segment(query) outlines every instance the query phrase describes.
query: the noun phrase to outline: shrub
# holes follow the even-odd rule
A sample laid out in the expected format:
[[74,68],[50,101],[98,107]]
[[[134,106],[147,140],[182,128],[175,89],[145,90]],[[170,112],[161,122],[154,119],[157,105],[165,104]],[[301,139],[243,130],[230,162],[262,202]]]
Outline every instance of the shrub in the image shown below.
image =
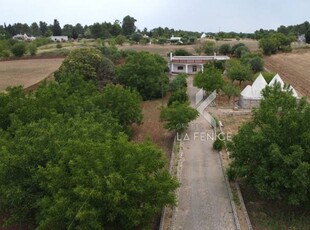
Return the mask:
[[185,74],[181,74],[177,75],[170,83],[169,86],[169,90],[172,91],[176,91],[185,87],[187,87],[187,80],[186,82],[187,75]]
[[62,47],[61,43],[57,43],[56,48],[58,49],[62,48]]
[[227,176],[229,181],[234,181],[236,178],[236,172],[231,166],[227,168],[226,173]]
[[238,58],[240,58],[244,55],[250,52],[248,48],[245,46],[242,46],[238,47],[236,50],[235,48],[234,55],[235,56]]
[[30,43],[32,44],[29,44],[28,49],[29,52],[31,56],[32,56],[36,55],[37,51],[37,47],[34,43]]
[[231,48],[230,44],[224,44],[220,46],[219,49],[219,53],[225,55],[229,54],[231,52]]
[[183,49],[177,49],[176,51],[175,49],[174,55],[177,56],[190,56],[193,54],[188,51]]
[[2,50],[0,53],[0,57],[2,57],[6,58],[10,57],[10,51],[8,50]]
[[178,90],[174,92],[173,92],[169,99],[168,104],[168,106],[170,106],[174,103],[172,102],[178,101],[180,103],[187,103],[189,99],[188,98],[187,91],[186,93],[186,88],[182,88]]
[[225,147],[225,143],[222,137],[218,138],[216,138],[216,139],[213,143],[213,149],[219,151],[220,151]]
[[243,43],[239,43],[231,47],[231,54],[234,55],[235,50],[240,47],[245,46],[245,44]]
[[24,42],[19,42],[15,44],[14,44],[11,49],[11,53],[12,52],[14,56],[19,57],[23,56],[26,52],[26,46]]

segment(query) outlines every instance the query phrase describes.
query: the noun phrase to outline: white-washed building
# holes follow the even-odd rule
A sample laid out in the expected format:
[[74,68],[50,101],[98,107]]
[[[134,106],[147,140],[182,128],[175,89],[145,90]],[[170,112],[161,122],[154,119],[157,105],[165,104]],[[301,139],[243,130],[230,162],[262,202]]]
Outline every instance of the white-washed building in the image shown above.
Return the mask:
[[55,42],[64,42],[68,41],[68,36],[51,36],[50,39]]
[[[254,107],[258,107],[261,99],[263,98],[262,94],[262,90],[267,86],[274,86],[275,83],[280,84],[280,85],[283,90],[287,90],[284,88],[285,84],[284,81],[283,81],[279,75],[280,74],[276,74],[270,82],[268,85],[266,81],[265,80],[261,73],[252,84],[253,85],[247,85],[244,89],[240,94],[239,103],[240,107],[244,109],[250,109]],[[288,89],[292,91],[292,95],[297,99],[300,99],[295,89],[291,86],[290,85]]]
[[169,60],[170,73],[175,74],[183,73],[190,74],[194,74],[200,71],[203,71],[203,67],[207,62],[214,61],[225,61],[231,59],[227,56],[173,56],[171,52],[170,55],[170,62]]

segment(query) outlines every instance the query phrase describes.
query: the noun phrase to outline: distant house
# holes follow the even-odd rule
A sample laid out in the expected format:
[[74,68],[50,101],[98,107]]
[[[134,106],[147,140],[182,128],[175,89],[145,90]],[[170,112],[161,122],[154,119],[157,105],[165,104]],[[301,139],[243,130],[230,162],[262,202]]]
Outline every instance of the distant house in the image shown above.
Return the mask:
[[34,36],[30,36],[30,38],[26,33],[24,34],[18,34],[14,36],[13,35],[13,39],[20,40],[28,41],[32,41],[36,39]]
[[174,35],[172,35],[172,36],[168,41],[171,43],[183,44],[182,39],[182,37],[174,37]]
[[303,43],[307,42],[306,41],[306,39],[305,34],[301,34],[303,35],[298,36],[298,42]]
[[171,52],[170,55],[170,60],[169,65],[170,69],[170,73],[175,74],[183,73],[188,74],[195,74],[196,72],[203,71],[203,67],[207,62],[212,61],[225,61],[231,59],[227,56],[173,56]]
[[208,36],[204,33],[203,33],[200,38],[202,39],[207,37]]
[[64,42],[68,41],[68,36],[51,36],[50,39],[55,42]]

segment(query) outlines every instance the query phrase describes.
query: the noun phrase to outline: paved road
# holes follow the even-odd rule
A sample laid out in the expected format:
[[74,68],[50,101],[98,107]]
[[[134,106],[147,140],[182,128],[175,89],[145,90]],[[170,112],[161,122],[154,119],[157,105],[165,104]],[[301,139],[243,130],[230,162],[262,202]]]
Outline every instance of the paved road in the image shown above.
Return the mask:
[[[201,116],[191,124],[186,133],[187,133],[189,140],[183,140],[183,157],[181,177],[181,186],[179,192],[178,206],[176,212],[176,217],[175,230],[183,229],[186,230],[201,230],[208,229],[213,230],[232,229],[236,229],[233,215],[228,193],[225,183],[220,161],[219,154],[212,149],[212,140],[207,140],[207,133],[212,136],[212,130],[210,126],[204,118]],[[190,77],[188,91],[193,107],[195,102],[195,94],[198,90],[192,86],[192,80]]]

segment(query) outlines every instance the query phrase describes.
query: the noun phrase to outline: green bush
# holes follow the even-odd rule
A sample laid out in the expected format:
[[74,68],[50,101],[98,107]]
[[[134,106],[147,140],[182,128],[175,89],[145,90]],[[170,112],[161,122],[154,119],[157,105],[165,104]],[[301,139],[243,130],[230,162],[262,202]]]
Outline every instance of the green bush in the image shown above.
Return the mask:
[[219,53],[223,55],[225,55],[230,54],[231,50],[231,48],[230,44],[224,44],[220,46],[219,49]]
[[218,136],[215,141],[213,143],[213,149],[219,151],[220,151],[225,147],[225,143],[223,139],[223,137],[218,138]]
[[62,44],[61,43],[57,43],[56,47],[57,49],[61,49],[62,48]]
[[8,50],[2,50],[0,53],[0,57],[6,58],[10,57],[10,51]]
[[236,178],[236,172],[232,167],[228,167],[226,170],[226,174],[228,178],[229,181],[234,181]]
[[174,55],[177,56],[191,56],[192,55],[189,51],[182,49],[177,49],[176,51],[175,49]]
[[169,99],[168,103],[168,107],[169,106],[173,104],[173,102],[178,101],[180,103],[187,103],[189,101],[188,96],[186,90],[186,88],[182,88],[178,90],[174,92],[173,92]]
[[18,57],[22,57],[26,52],[26,44],[23,42],[19,42],[15,44],[14,44],[11,49],[11,53],[12,52],[14,56]]
[[37,46],[33,43],[32,43],[28,45],[28,50],[31,56],[32,56],[36,55],[37,51]]

